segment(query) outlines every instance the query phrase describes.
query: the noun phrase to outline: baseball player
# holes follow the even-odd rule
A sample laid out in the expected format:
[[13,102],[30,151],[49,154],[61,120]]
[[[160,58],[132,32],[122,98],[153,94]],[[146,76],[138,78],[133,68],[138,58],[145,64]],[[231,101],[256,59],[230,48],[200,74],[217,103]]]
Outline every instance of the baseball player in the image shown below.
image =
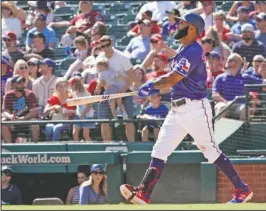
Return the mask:
[[207,76],[205,60],[202,48],[196,39],[202,34],[205,24],[203,19],[198,15],[193,13],[189,13],[181,17],[178,30],[173,37],[180,41],[181,45],[172,61],[169,73],[159,78],[152,82],[149,82],[141,86],[139,90],[139,96],[145,97],[158,93],[164,88],[171,88],[171,109],[167,116],[159,133],[158,139],[153,148],[151,156],[152,158],[149,167],[146,172],[140,185],[137,187],[125,184],[120,187],[121,194],[130,202],[136,204],[149,204],[151,200],[151,193],[156,183],[162,174],[166,162],[168,157],[176,148],[188,133],[193,137],[197,146],[202,152],[208,161],[215,164],[230,180],[234,187],[233,198],[229,203],[241,203],[249,201],[252,198],[253,194],[249,187],[242,181],[229,159],[219,148],[216,144],[212,128],[212,111],[208,99],[206,99],[206,82]]

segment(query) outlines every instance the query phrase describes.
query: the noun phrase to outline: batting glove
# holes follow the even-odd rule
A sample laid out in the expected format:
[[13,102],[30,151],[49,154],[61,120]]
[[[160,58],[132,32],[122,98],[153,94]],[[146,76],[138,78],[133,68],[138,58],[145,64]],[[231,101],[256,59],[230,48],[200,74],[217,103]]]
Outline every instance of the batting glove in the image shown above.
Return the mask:
[[154,87],[154,83],[153,82],[150,82],[143,84],[140,88],[138,92],[138,95],[141,97],[146,97],[152,95],[158,94],[160,93],[159,90]]

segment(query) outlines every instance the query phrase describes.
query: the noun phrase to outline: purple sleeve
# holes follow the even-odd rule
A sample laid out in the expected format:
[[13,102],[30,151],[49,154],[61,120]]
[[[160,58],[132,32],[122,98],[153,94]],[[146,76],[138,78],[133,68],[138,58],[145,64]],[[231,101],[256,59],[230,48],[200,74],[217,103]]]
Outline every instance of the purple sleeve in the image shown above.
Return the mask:
[[172,67],[172,70],[185,77],[186,79],[191,72],[200,62],[201,56],[201,52],[197,52],[197,50],[193,51],[194,50],[190,50],[185,53],[182,58],[181,58],[177,60],[178,61],[174,60],[174,63]]

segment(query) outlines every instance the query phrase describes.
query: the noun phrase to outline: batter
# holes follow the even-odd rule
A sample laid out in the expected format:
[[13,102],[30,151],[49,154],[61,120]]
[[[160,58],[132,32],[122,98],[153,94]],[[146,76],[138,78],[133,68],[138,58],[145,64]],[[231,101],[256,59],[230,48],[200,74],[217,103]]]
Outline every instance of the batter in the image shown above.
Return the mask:
[[172,61],[171,70],[168,74],[161,77],[152,82],[149,82],[141,86],[139,90],[139,96],[146,97],[160,92],[160,89],[171,88],[171,109],[164,122],[159,133],[158,139],[155,144],[151,155],[152,159],[140,185],[137,188],[127,184],[121,185],[120,190],[125,199],[135,204],[150,204],[152,191],[156,183],[162,174],[167,159],[180,143],[187,134],[190,134],[201,151],[209,162],[214,163],[227,176],[234,186],[233,198],[229,203],[242,203],[251,199],[253,194],[249,187],[242,181],[228,157],[221,152],[215,141],[212,124],[212,109],[207,98],[206,85],[207,74],[205,60],[203,53],[202,47],[198,44],[197,39],[203,32],[205,24],[203,19],[199,15],[192,13],[187,13],[180,20],[179,28],[174,38],[180,41],[181,45]]

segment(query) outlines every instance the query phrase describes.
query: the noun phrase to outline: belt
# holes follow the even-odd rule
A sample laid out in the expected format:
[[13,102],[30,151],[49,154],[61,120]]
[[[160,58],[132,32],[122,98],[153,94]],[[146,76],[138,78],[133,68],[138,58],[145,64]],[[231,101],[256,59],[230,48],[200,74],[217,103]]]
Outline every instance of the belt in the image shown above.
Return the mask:
[[184,98],[179,100],[173,101],[171,101],[172,108],[173,107],[178,107],[186,104],[187,102],[188,101]]

